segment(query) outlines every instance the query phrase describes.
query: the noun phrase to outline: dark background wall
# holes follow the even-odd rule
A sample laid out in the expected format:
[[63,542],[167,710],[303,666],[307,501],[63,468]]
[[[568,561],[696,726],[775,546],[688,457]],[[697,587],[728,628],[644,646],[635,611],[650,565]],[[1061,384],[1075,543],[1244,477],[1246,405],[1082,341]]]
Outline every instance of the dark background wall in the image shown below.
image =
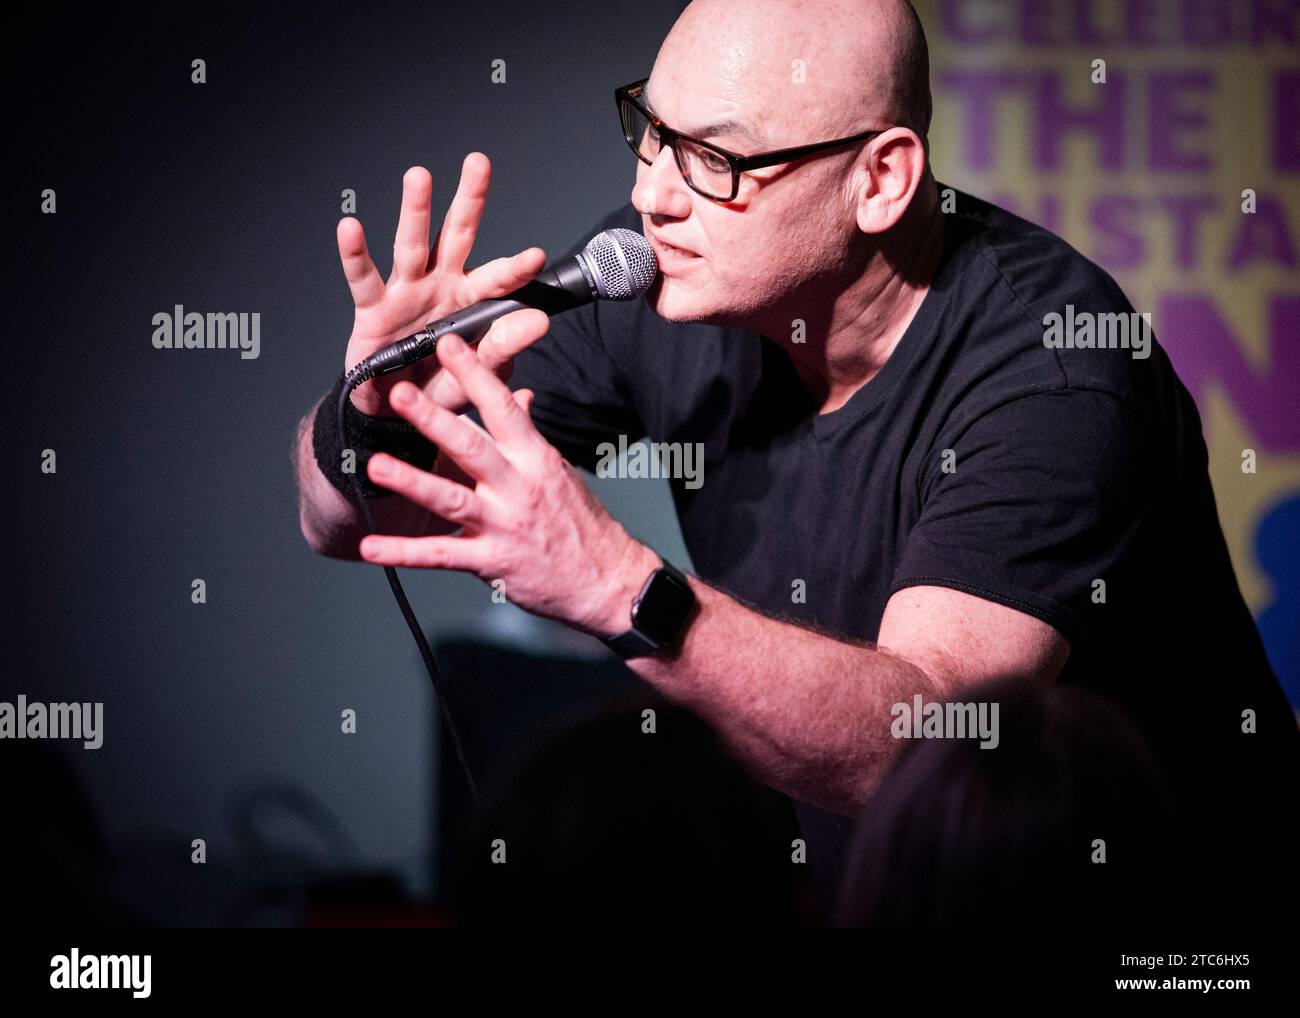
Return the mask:
[[[238,4],[209,9],[170,5],[51,10],[11,49],[14,186],[10,192],[11,363],[30,366],[10,392],[5,662],[0,699],[104,702],[104,746],[93,751],[58,745],[85,788],[108,842],[129,861],[125,892],[172,921],[227,921],[241,886],[279,863],[253,860],[255,843],[277,857],[395,869],[414,891],[427,892],[435,845],[437,728],[431,687],[380,570],[316,557],[299,534],[290,450],[296,421],[339,374],[353,311],[334,241],[343,189],[352,188],[376,265],[387,276],[404,169],[418,163],[432,171],[437,221],[454,192],[464,154],[479,149],[494,161],[492,193],[471,265],[536,244],[557,255],[629,195],[636,165],[618,133],[612,89],[647,73],[681,4],[650,1],[620,8],[588,0],[562,5],[530,3]],[[405,586],[431,635],[460,631],[543,648],[565,644],[568,633],[489,600],[490,590],[470,576],[406,572]],[[154,350],[152,316],[177,304],[194,311],[261,313],[261,354],[253,360],[229,350]],[[685,560],[662,481],[598,487],[630,528]],[[206,838],[210,862],[199,877],[189,861],[191,839]],[[57,214],[39,214],[39,193],[56,190]],[[357,711],[357,734],[340,733],[342,709]],[[207,61],[207,84],[190,83],[193,59]],[[57,473],[39,472],[43,449],[56,451]],[[191,603],[193,579],[206,581],[207,604]],[[490,81],[495,59],[506,60],[506,83]]]

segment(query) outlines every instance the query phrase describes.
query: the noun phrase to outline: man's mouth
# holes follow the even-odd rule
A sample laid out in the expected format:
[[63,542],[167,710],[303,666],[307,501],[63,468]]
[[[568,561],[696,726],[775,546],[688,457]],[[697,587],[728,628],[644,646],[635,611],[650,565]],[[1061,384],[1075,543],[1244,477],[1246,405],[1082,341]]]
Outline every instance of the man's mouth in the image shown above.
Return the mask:
[[671,245],[652,235],[650,239],[660,258],[670,262],[678,262],[696,259],[701,257],[694,252]]

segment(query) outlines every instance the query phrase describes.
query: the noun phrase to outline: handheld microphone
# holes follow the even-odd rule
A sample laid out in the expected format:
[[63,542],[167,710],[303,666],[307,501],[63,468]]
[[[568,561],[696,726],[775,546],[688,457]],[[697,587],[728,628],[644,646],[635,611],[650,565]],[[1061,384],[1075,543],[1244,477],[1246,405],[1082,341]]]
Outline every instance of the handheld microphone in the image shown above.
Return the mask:
[[348,374],[345,387],[349,390],[368,380],[397,371],[434,354],[439,337],[454,330],[470,346],[480,340],[495,320],[523,308],[537,308],[552,316],[599,299],[627,301],[645,294],[658,274],[658,262],[653,250],[641,233],[617,227],[598,234],[588,242],[583,251],[559,265],[542,270],[535,279],[505,296],[480,301],[426,325],[421,331],[385,346],[357,364]]

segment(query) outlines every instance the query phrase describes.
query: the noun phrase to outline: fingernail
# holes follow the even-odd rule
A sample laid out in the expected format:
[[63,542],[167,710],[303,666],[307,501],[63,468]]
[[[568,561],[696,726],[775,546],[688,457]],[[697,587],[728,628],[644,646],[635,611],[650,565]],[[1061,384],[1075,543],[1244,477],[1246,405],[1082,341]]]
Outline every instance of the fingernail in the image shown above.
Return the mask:
[[415,404],[416,398],[414,387],[406,385],[402,385],[393,389],[390,396],[390,401],[395,406],[409,406]]

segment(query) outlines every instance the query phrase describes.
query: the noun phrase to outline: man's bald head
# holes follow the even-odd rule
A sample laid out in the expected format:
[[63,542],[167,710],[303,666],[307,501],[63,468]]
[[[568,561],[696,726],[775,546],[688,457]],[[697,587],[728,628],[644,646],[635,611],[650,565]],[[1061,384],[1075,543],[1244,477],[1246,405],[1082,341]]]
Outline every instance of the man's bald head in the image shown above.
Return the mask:
[[[872,126],[897,125],[908,127],[925,140],[931,115],[927,45],[920,21],[908,0],[692,0],[663,43],[650,87],[652,106],[656,84],[714,99],[720,113],[742,114],[769,147],[782,147],[856,133]],[[803,80],[797,80],[795,61],[802,61]],[[695,124],[671,124],[689,133]]]
[[670,320],[744,326],[774,336],[819,308],[841,307],[835,300],[867,278],[894,279],[943,229],[925,145],[930,109],[926,44],[918,19],[907,0],[695,0],[683,12],[662,45],[641,99],[670,128],[744,156],[875,132],[874,137],[739,174],[732,200],[719,202],[691,189],[676,160],[693,158],[660,150],[653,160],[639,160],[631,199],[660,255],[660,276],[647,297],[656,312]]

